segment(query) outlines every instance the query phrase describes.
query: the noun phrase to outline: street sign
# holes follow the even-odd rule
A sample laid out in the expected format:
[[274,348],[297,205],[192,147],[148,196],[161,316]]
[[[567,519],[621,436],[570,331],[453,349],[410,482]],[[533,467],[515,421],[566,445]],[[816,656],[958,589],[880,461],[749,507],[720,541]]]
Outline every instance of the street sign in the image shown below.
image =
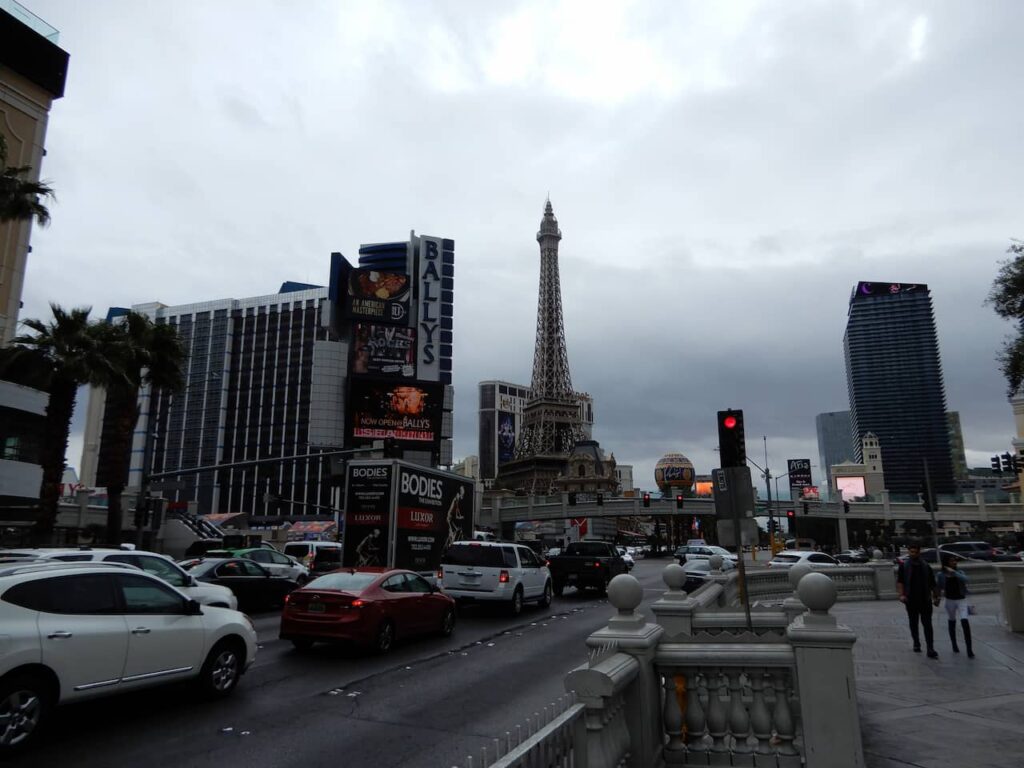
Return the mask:
[[754,499],[749,466],[713,469],[713,487],[716,517],[730,519],[736,516],[743,517],[752,517],[754,513]]

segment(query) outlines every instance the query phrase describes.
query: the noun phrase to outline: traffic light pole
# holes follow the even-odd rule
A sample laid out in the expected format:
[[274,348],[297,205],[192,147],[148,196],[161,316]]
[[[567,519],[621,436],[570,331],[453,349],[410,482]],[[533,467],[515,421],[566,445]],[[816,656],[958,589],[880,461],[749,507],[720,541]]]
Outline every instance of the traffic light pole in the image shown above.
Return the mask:
[[924,474],[926,491],[927,506],[930,514],[936,558],[936,562],[941,570],[941,565],[937,522],[935,511],[935,498],[932,489],[927,457],[923,457]]

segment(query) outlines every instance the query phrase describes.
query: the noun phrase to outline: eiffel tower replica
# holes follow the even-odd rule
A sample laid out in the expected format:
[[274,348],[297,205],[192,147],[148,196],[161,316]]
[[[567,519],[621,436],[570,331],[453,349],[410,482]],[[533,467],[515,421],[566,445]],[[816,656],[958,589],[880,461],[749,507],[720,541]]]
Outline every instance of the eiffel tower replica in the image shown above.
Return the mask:
[[562,236],[549,199],[537,235],[541,255],[535,350],[531,386],[531,396],[524,409],[515,460],[502,465],[494,486],[532,495],[545,495],[555,492],[554,480],[565,472],[568,458],[576,443],[584,439],[579,397],[573,390],[565,341],[558,261],[558,247]]

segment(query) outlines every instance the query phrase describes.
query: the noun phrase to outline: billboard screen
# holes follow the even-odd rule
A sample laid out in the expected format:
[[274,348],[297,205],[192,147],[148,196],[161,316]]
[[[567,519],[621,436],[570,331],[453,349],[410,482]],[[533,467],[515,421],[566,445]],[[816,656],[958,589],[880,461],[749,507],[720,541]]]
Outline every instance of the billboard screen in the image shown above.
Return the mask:
[[432,382],[398,383],[384,380],[351,378],[346,422],[349,435],[354,444],[381,439],[393,438],[401,442],[422,446],[440,440],[443,402],[443,384]]
[[375,323],[357,322],[354,328],[353,355],[351,371],[356,374],[379,375],[400,378],[415,378],[416,370],[415,364],[416,330],[412,328]]
[[343,547],[343,565],[353,567],[386,565],[389,545],[390,510],[392,475],[392,464],[369,464],[349,465],[346,480],[345,531]]
[[387,323],[408,324],[409,318],[410,284],[409,274],[360,268],[352,270],[348,277],[345,301],[346,316],[352,319],[362,319]]
[[845,477],[835,477],[837,490],[842,499],[850,500],[856,498],[864,497],[866,493],[865,478],[862,476],[849,476]]
[[435,569],[443,553],[453,541],[472,539],[474,486],[471,479],[462,480],[423,469],[399,465],[398,470],[395,555],[394,566],[422,571]]
[[804,495],[803,489],[810,487],[812,485],[811,464],[810,459],[791,459],[787,461],[787,466],[791,498],[798,498]]
[[516,431],[516,417],[514,413],[500,411],[498,414],[498,429],[497,433],[498,441],[498,460],[499,464],[510,462],[515,459]]

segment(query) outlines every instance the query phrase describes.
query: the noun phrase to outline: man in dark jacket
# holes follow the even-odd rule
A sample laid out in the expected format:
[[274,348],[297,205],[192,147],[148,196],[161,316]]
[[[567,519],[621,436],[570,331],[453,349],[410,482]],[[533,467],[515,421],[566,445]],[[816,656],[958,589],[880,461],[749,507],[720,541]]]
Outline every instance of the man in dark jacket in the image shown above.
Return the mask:
[[914,652],[920,652],[921,648],[919,636],[918,621],[923,625],[928,658],[937,658],[939,654],[935,651],[932,622],[932,607],[939,603],[939,593],[934,574],[930,566],[920,557],[920,547],[917,543],[908,545],[908,557],[898,566],[897,585],[899,600],[905,604],[909,620]]

